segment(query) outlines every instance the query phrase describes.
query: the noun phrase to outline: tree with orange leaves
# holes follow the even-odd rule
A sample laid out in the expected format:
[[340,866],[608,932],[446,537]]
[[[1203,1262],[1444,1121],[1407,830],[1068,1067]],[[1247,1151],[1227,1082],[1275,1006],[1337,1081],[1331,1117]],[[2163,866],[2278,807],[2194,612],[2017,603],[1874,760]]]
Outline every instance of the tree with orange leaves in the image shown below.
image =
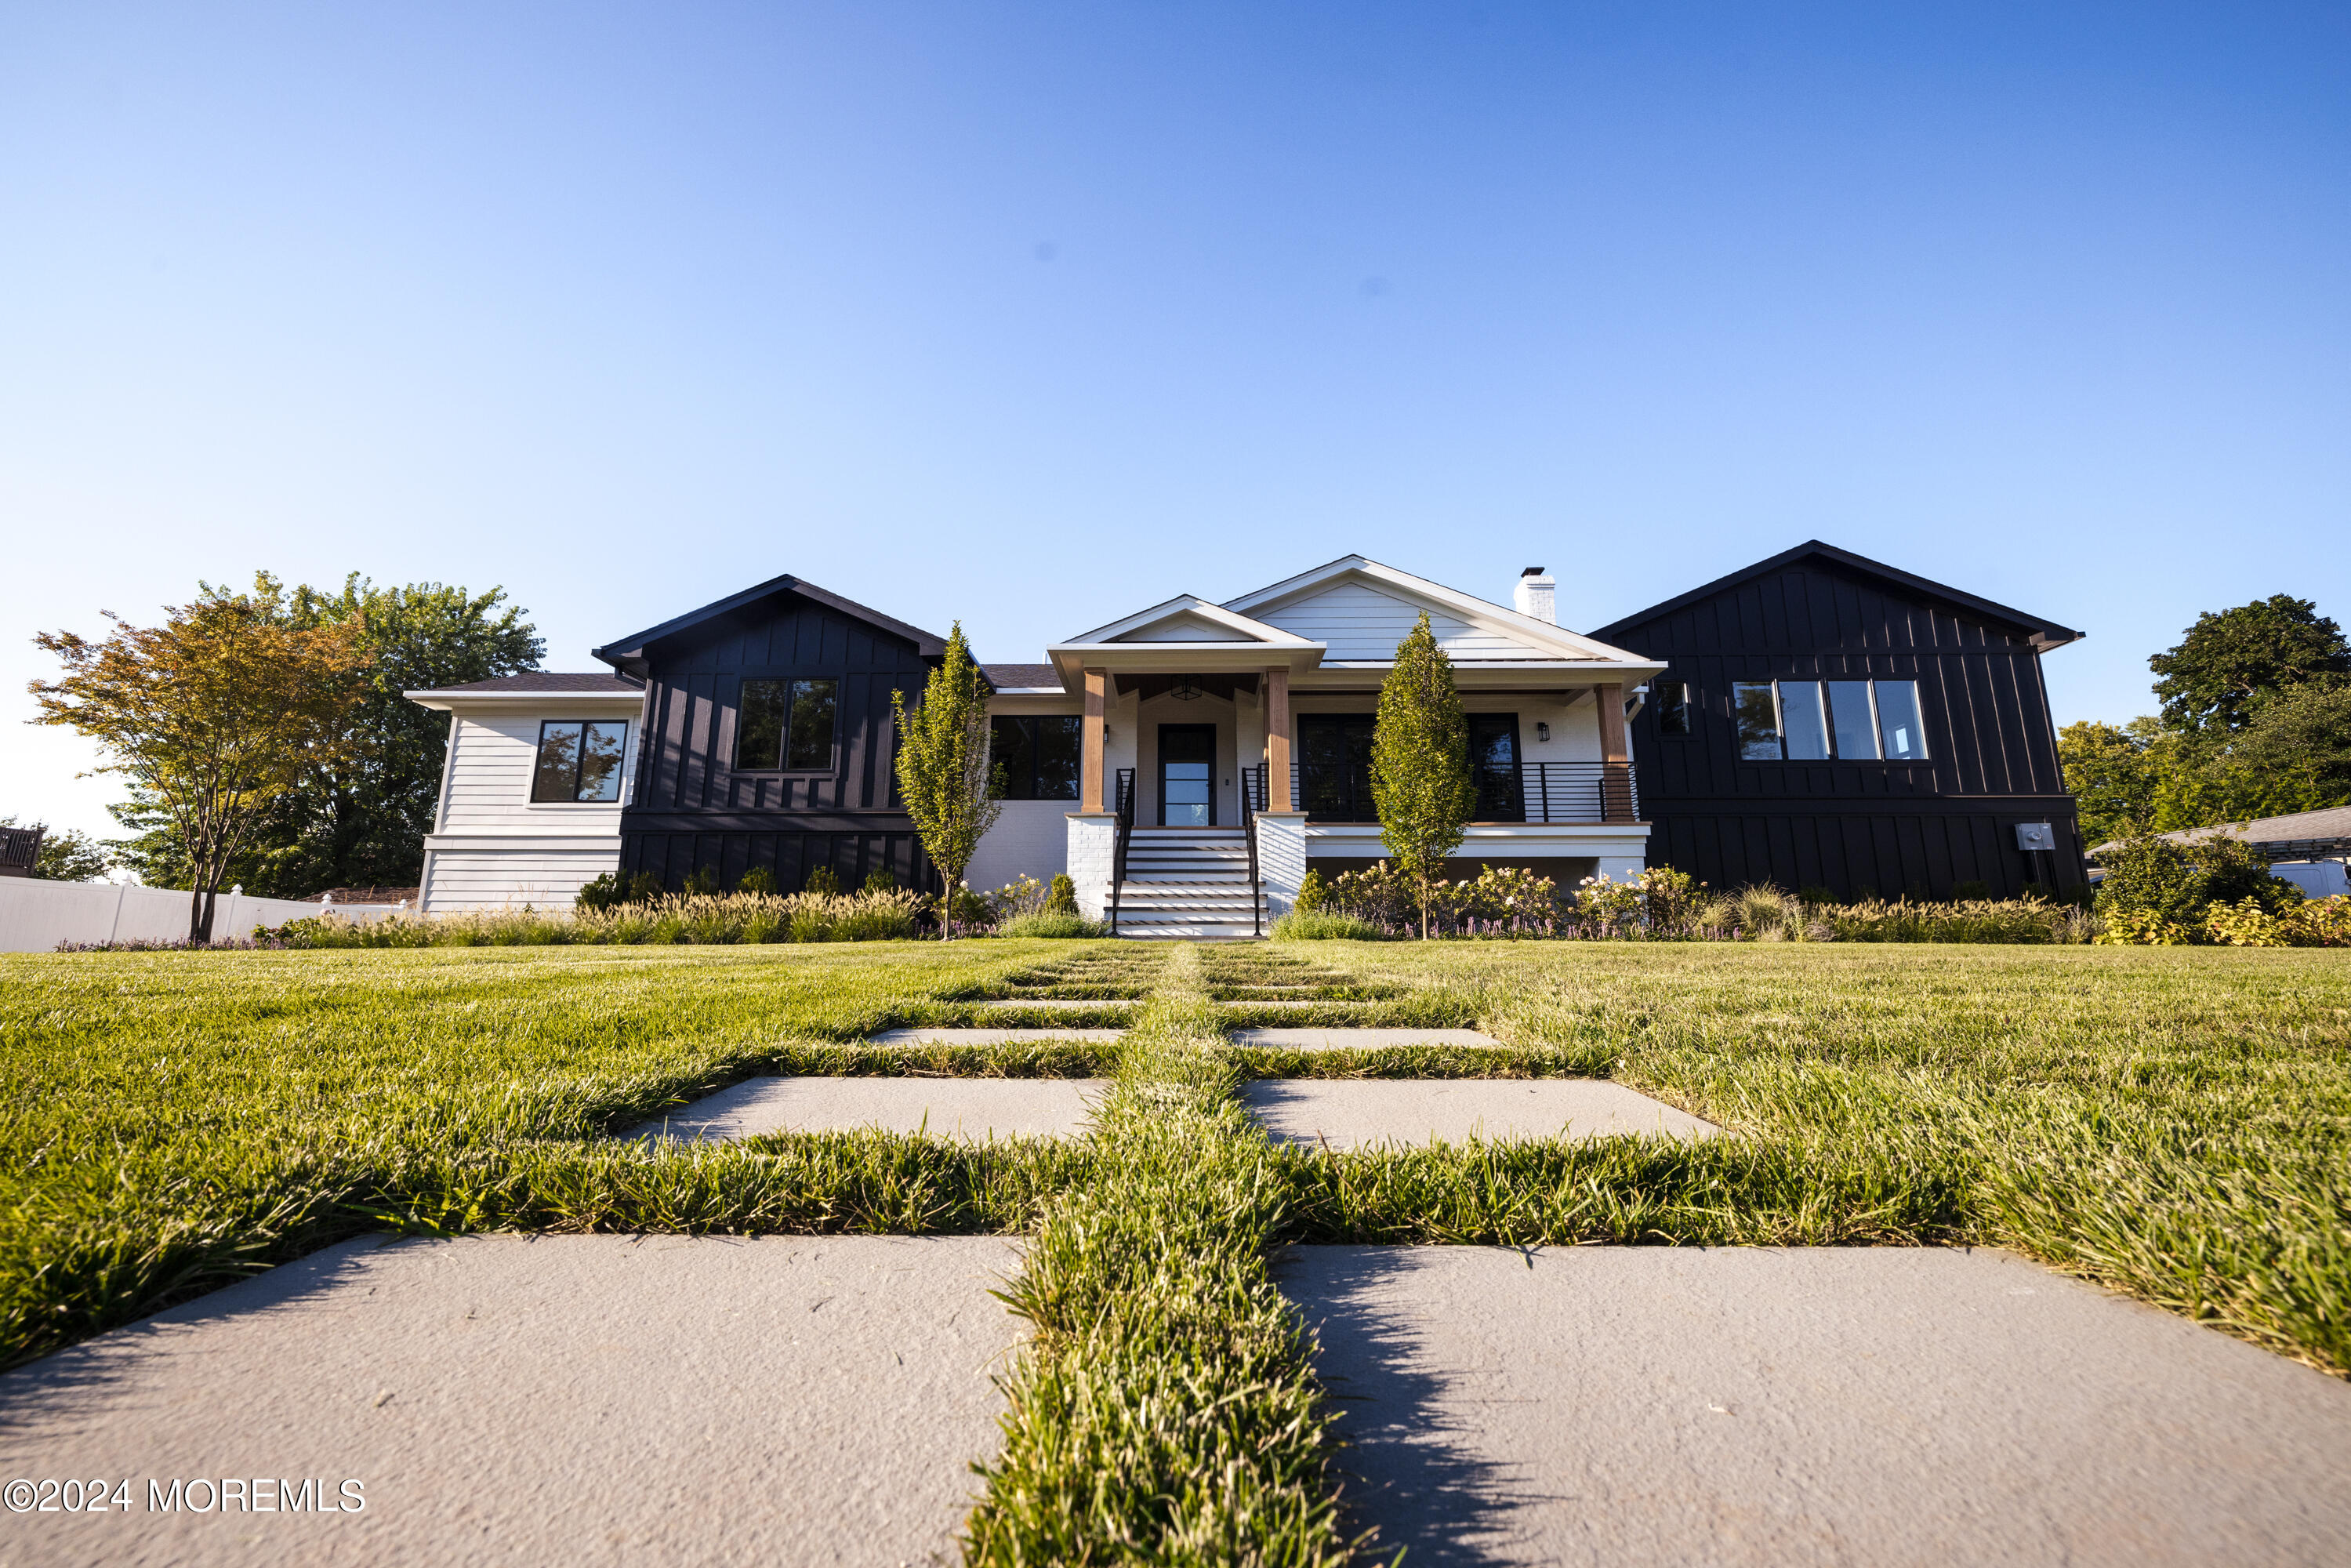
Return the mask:
[[144,629],[105,612],[115,631],[100,642],[63,632],[37,633],[36,644],[58,657],[66,671],[58,681],[30,683],[42,714],[32,722],[69,727],[97,741],[112,758],[100,770],[127,774],[172,821],[186,852],[191,893],[190,941],[211,941],[218,883],[267,803],[322,767],[331,767],[354,742],[350,715],[361,695],[363,622],[291,625],[279,583],[264,572],[247,594],[200,583],[198,599],[167,610],[164,624]]

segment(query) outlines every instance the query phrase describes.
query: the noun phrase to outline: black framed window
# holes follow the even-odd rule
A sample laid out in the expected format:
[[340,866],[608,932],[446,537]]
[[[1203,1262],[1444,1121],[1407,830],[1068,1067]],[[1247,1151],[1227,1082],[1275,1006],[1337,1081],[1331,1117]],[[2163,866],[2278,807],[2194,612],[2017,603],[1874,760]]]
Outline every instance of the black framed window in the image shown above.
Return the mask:
[[1927,752],[1916,681],[1786,681],[1735,684],[1733,703],[1741,760],[1859,760],[1924,761]]
[[1006,800],[1073,800],[1079,799],[1081,719],[1077,716],[998,716],[990,721],[991,765],[1003,770]]
[[1685,683],[1677,679],[1659,679],[1652,683],[1652,698],[1657,706],[1659,734],[1668,736],[1687,737],[1692,733],[1688,688]]
[[1517,714],[1471,714],[1465,716],[1473,782],[1477,792],[1476,820],[1490,821],[1523,820],[1524,811],[1519,765]]
[[530,800],[535,803],[600,803],[618,801],[628,727],[625,721],[547,721],[541,723]]
[[735,768],[742,771],[808,770],[827,771],[833,769],[837,719],[837,682],[831,679],[744,680],[737,729]]

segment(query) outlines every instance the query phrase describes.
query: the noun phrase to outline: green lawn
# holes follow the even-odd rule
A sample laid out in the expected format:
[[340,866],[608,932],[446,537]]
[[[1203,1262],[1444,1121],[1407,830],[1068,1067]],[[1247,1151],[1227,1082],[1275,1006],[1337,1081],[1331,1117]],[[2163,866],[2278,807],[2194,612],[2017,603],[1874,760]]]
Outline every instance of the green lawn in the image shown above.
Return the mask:
[[[1243,947],[975,942],[753,947],[451,949],[0,957],[0,1054],[9,1078],[0,1198],[0,1357],[16,1362],[340,1237],[371,1228],[1022,1231],[1039,1239],[1015,1297],[1038,1333],[1013,1381],[1007,1445],[973,1524],[975,1561],[1041,1561],[1092,1547],[1175,1561],[1344,1561],[1304,1343],[1262,1270],[1264,1249],[1283,1240],[2006,1244],[2342,1375],[2351,1372],[2351,958],[2325,950],[1530,943],[1311,944]],[[1270,1147],[1231,1103],[1240,1077],[1610,1074],[1737,1134],[1688,1146],[1651,1138],[1336,1155]],[[764,1071],[1113,1075],[1120,1084],[1092,1138],[971,1148],[883,1134],[778,1135],[704,1150],[618,1143],[608,1135],[727,1082]],[[1484,1025],[1502,1047],[1311,1054],[1227,1048],[1219,1027],[1347,1021]],[[884,1051],[861,1042],[895,1023],[1135,1021],[1127,1043]],[[984,998],[1084,998],[1076,1010],[982,1009]],[[1205,1491],[1185,1467],[1206,1454],[1222,1468]]]

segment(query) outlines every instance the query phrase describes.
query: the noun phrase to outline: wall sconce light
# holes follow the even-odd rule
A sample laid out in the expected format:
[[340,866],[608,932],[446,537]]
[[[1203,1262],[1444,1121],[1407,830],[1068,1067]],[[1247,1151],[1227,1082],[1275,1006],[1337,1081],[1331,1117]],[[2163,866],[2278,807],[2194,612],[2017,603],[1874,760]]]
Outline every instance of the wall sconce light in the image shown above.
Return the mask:
[[1551,737],[1550,727],[1548,723],[1543,721],[1538,721],[1535,727],[1537,742],[1548,742]]

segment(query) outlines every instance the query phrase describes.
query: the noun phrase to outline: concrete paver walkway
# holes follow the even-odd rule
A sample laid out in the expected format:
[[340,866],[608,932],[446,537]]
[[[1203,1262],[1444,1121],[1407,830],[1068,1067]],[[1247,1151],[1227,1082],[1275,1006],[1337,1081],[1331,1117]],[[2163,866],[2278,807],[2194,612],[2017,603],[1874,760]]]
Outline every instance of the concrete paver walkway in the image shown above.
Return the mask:
[[[0,1516],[0,1556],[10,1563],[57,1564],[899,1563],[946,1553],[978,1483],[965,1467],[996,1452],[1000,1397],[988,1381],[1016,1341],[1017,1322],[987,1292],[1019,1268],[1014,1247],[994,1239],[565,1237],[346,1243],[0,1376],[0,1476],[131,1479],[131,1511]],[[330,1503],[357,1479],[364,1511],[148,1511],[147,1482],[264,1480],[320,1481]]]
[[1359,1523],[1378,1523],[1382,1552],[1409,1544],[1414,1563],[1677,1564],[2313,1564],[2351,1562],[2351,1386],[2222,1335],[1997,1252],[1900,1249],[1564,1249],[1532,1255],[1492,1248],[1294,1248],[1280,1278],[1322,1335],[1321,1371],[1341,1403]]
[[1288,1050],[1379,1049],[1416,1045],[1497,1047],[1501,1043],[1489,1035],[1468,1029],[1363,1028],[1253,1028],[1233,1031],[1234,1045]]
[[872,1037],[871,1044],[888,1046],[928,1044],[981,1045],[1042,1040],[1066,1040],[1114,1041],[1123,1037],[1125,1030],[1118,1029],[1029,1027],[1024,1028],[974,1028],[928,1027],[893,1030]]
[[993,1137],[1074,1135],[1082,1132],[1092,1105],[1108,1087],[1102,1080],[852,1077],[768,1077],[750,1080],[684,1106],[633,1130],[631,1136],[667,1136],[684,1139],[729,1139],[772,1132],[849,1130],[865,1128],[977,1141]]
[[1243,1086],[1242,1097],[1271,1135],[1281,1140],[1335,1148],[1505,1138],[1590,1137],[1625,1134],[1663,1133],[1685,1139],[1711,1135],[1720,1131],[1694,1116],[1609,1081],[1583,1079],[1496,1080],[1260,1080]]

